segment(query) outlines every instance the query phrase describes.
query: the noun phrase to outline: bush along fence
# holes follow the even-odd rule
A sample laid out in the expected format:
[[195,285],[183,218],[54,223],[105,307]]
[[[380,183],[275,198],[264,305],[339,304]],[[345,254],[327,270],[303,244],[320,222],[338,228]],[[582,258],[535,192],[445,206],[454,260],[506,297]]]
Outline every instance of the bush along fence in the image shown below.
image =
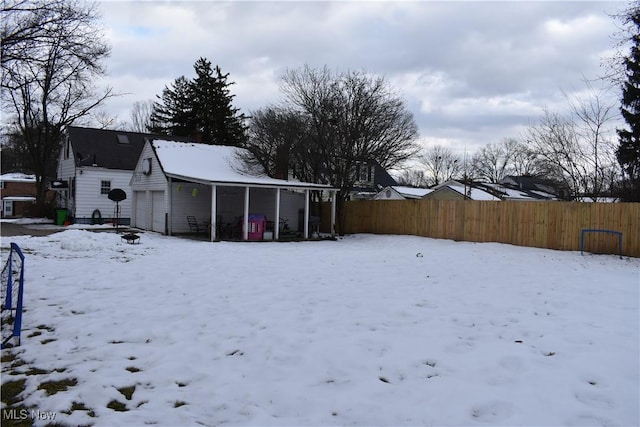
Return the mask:
[[[376,201],[347,201],[345,208],[345,219],[344,230],[345,234],[364,233],[412,235],[472,242],[496,242],[524,246],[563,250],[581,250],[581,231],[585,229],[609,230],[622,233],[622,255],[640,258],[640,203],[605,203],[492,201],[406,200]],[[583,251],[593,253],[619,254],[618,235],[610,233],[590,233],[584,236]],[[326,221],[328,206],[322,206],[323,226]]]

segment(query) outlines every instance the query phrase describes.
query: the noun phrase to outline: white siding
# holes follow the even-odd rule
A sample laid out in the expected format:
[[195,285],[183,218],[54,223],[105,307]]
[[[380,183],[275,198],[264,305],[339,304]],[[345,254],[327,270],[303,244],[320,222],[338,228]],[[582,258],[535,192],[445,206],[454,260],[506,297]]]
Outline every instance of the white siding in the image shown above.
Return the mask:
[[[161,169],[160,165],[150,144],[146,142],[132,176],[131,185],[134,191],[140,191],[144,190],[155,191],[166,191],[167,187],[168,181]],[[148,175],[143,174],[142,169],[142,161],[147,158],[151,158],[151,173]]]
[[71,149],[69,158],[65,158],[65,154],[66,146],[61,149],[57,169],[57,178],[65,181],[69,178],[75,176],[75,157],[72,153]]
[[[59,180],[66,182],[69,186],[69,190],[62,191],[58,192],[58,196],[57,202],[59,206],[69,209],[71,215],[75,217],[75,200],[73,199],[72,188],[72,181],[76,174],[75,165],[75,158],[72,147],[67,148],[68,141],[65,141],[60,151],[58,161],[56,177]],[[64,158],[67,152],[69,153],[69,158]]]
[[127,195],[127,199],[119,203],[120,209],[120,217],[123,223],[127,223],[131,218],[132,194],[130,183],[132,173],[129,171],[113,170],[96,167],[84,167],[79,169],[76,178],[76,197],[75,220],[80,223],[90,223],[93,212],[97,209],[100,211],[102,219],[109,219],[113,217],[116,203],[108,198],[108,194],[101,194],[101,181],[111,181],[111,189],[118,188],[124,190]]
[[151,199],[152,203],[151,210],[152,214],[151,223],[151,229],[156,232],[165,233],[165,221],[167,209],[166,208],[166,193],[163,191],[151,191]]
[[[133,220],[135,225],[140,228],[165,233],[165,218],[168,211],[167,195],[168,181],[161,168],[153,150],[150,144],[146,142],[131,177],[131,185],[132,189],[135,193],[135,200],[136,208]],[[143,173],[143,163],[145,159],[151,159],[151,172],[148,174]]]
[[387,187],[375,195],[374,200],[405,200],[406,198],[393,189],[388,187]]
[[194,215],[199,223],[210,222],[211,216],[211,186],[196,183],[186,182],[177,183],[173,181],[171,193],[172,197],[171,203],[172,209],[172,225],[171,229],[173,233],[185,233],[190,231],[187,220],[187,215]]
[[146,203],[147,205],[146,192],[142,191],[134,191],[134,198],[133,202],[135,206],[134,213],[132,219],[132,226],[145,230],[147,229],[146,210],[147,212]]

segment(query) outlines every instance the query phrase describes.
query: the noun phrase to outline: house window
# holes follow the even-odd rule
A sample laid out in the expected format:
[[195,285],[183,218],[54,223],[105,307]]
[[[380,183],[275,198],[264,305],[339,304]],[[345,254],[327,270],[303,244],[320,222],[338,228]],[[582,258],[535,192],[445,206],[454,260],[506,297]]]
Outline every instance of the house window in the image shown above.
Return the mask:
[[3,202],[3,216],[7,217],[12,216],[13,216],[13,201],[5,200]]
[[359,167],[359,173],[358,180],[362,182],[365,182],[370,180],[370,169],[369,165],[365,164],[360,164]]
[[117,134],[117,140],[119,144],[128,144],[130,143],[127,135],[123,134]]
[[100,194],[108,194],[111,189],[111,181],[103,180],[101,182],[100,190]]
[[0,181],[0,189],[5,189],[5,185],[4,181]]

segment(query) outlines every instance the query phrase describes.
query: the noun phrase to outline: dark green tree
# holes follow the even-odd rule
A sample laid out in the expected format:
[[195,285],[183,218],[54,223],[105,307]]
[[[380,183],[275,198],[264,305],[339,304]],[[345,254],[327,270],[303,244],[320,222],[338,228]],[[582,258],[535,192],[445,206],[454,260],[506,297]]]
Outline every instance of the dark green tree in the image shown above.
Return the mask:
[[622,200],[640,202],[640,5],[637,1],[627,12],[623,19],[630,34],[629,39],[631,43],[630,51],[627,56],[623,58],[623,62],[625,70],[625,79],[622,83],[621,113],[628,127],[624,129],[618,129],[619,143],[617,151],[617,159],[623,170],[624,176],[622,195]]
[[150,118],[151,125],[148,130],[154,133],[176,136],[191,136],[197,127],[197,122],[193,113],[193,105],[190,81],[182,76],[174,80],[174,83],[164,88],[161,96],[158,96],[160,102],[154,102]]
[[210,144],[239,146],[244,145],[246,139],[244,122],[245,116],[239,112],[238,108],[233,107],[232,102],[234,97],[229,88],[233,83],[228,81],[229,73],[223,74],[219,66],[213,68],[210,61],[200,57],[194,65],[196,75],[195,79],[188,79],[183,76],[176,79],[174,83],[163,90],[158,102],[154,103],[151,119],[152,125],[149,130],[153,132],[178,136],[192,136],[197,133],[201,133],[202,141]]

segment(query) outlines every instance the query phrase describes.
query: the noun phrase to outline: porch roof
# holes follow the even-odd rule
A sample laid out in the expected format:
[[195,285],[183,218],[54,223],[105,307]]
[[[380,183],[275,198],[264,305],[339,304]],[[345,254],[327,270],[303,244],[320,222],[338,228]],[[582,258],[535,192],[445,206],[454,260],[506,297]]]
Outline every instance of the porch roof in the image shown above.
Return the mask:
[[208,184],[259,187],[308,189],[315,190],[334,190],[330,185],[284,180],[271,178],[258,171],[248,171],[241,157],[250,153],[246,150],[238,147],[207,145],[207,144],[179,142],[168,140],[154,140],[151,144],[165,174],[169,177]]

